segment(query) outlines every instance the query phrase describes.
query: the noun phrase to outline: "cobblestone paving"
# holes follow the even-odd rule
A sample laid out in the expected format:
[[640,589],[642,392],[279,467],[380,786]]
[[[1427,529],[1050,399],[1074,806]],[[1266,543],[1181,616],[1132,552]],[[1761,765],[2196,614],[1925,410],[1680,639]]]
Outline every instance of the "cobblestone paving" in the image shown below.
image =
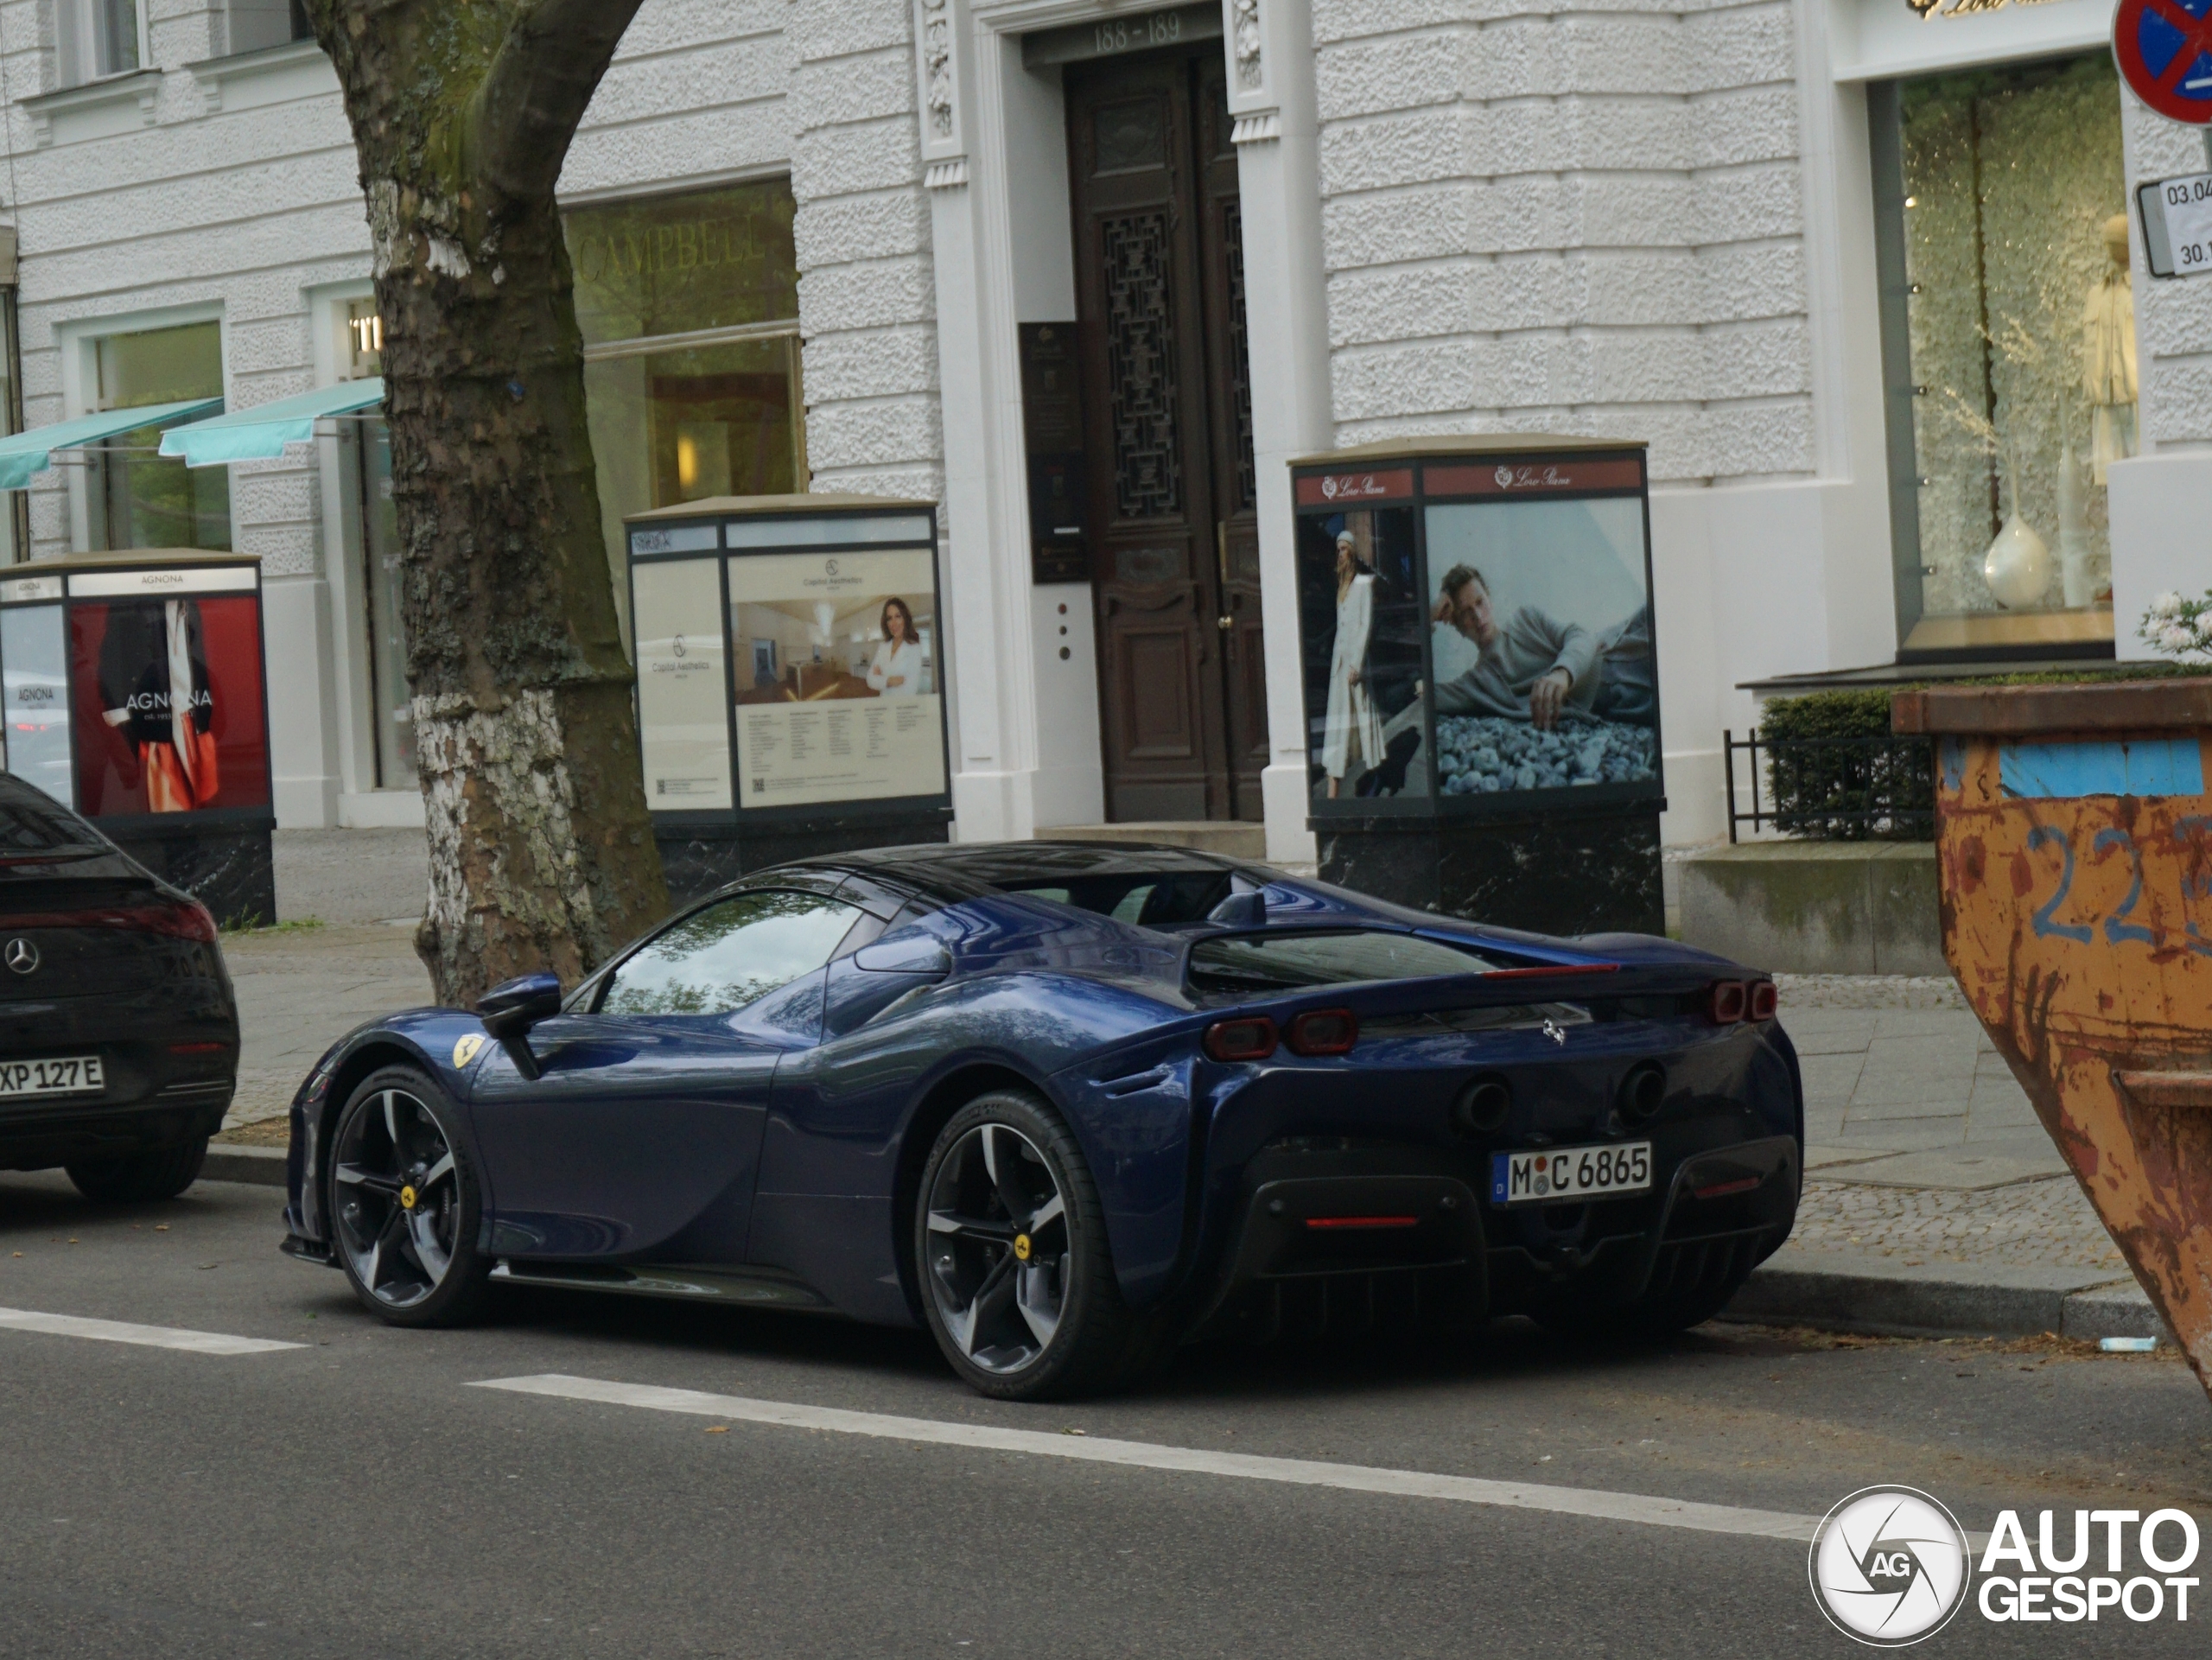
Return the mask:
[[2127,1265],[2071,1177],[2029,1181],[1982,1192],[1900,1188],[1814,1179],[1807,1182],[1791,1247],[1799,1250],[1881,1256],[1910,1265],[1941,1262],[2025,1267],[2111,1268],[2118,1279],[2128,1276]]
[[1788,1011],[1794,1008],[1853,1009],[1966,1009],[1966,1002],[1955,981],[1945,976],[1815,975],[1778,974],[1774,976],[1786,1019]]
[[[1967,1151],[1995,1142],[2007,1157],[2042,1150],[2057,1162],[2017,1085],[1988,1046],[1953,981],[1925,976],[1777,976],[1784,1025],[1800,1010],[1808,1091],[1808,1140],[1845,1154],[1866,1150],[1861,1142],[1943,1151],[1933,1137]],[[1946,1262],[2022,1267],[2111,1268],[2117,1278],[2127,1275],[2126,1262],[2071,1176],[2056,1174],[1980,1190],[1850,1180],[1853,1166],[1845,1163],[1808,1175],[1791,1245],[1795,1250],[1885,1256],[1910,1265]],[[1823,1018],[1825,1011],[1928,1011],[1907,1022]],[[1959,1048],[1975,1051],[1969,1095],[1960,1096]],[[1904,1089],[1877,1091],[1870,1106],[1866,1084],[1877,1078]],[[1870,1116],[1910,1111],[1911,1117]],[[1880,1161],[1891,1172],[1902,1160]]]

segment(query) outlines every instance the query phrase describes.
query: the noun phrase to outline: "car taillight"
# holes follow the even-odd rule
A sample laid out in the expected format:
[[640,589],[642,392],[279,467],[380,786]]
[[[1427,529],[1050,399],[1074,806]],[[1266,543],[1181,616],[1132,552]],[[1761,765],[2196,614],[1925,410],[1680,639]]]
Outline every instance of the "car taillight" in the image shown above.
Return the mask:
[[1720,981],[1713,983],[1709,989],[1707,1008],[1708,1016],[1714,1024],[1724,1025],[1738,1022],[1745,1017],[1747,994],[1745,983],[1737,981]]
[[8,927],[21,929],[109,929],[183,938],[213,944],[218,938],[215,922],[207,908],[195,900],[171,901],[158,900],[140,904],[95,907],[77,911],[13,915],[6,919]]
[[1295,1053],[1303,1056],[1330,1056],[1348,1053],[1357,1043],[1358,1029],[1357,1016],[1348,1008],[1306,1011],[1290,1021],[1283,1031],[1283,1043]]
[[1770,1021],[1776,1017],[1778,1008],[1778,992],[1775,983],[1765,979],[1749,983],[1746,1019],[1757,1021]]
[[197,901],[133,907],[132,920],[123,925],[146,932],[215,944],[218,938],[217,925],[208,908]]
[[1278,1031],[1272,1019],[1265,1016],[1249,1016],[1219,1021],[1208,1027],[1203,1040],[1206,1053],[1218,1062],[1247,1062],[1265,1059],[1274,1053],[1278,1041]]

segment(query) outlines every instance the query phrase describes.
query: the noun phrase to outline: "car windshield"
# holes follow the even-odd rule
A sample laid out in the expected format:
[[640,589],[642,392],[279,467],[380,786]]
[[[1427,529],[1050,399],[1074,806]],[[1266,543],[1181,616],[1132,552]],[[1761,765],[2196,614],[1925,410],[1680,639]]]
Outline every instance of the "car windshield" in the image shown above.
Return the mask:
[[1207,871],[1084,876],[1058,882],[1005,887],[1004,891],[1024,894],[1139,925],[1152,927],[1171,926],[1202,919],[1230,893],[1230,879],[1227,872]]
[[1192,947],[1189,974],[1195,989],[1245,993],[1327,985],[1481,973],[1497,965],[1472,952],[1408,933],[1342,930],[1325,932],[1236,936],[1201,940]]
[[104,841],[79,818],[34,786],[0,775],[0,865],[86,857],[109,851]]

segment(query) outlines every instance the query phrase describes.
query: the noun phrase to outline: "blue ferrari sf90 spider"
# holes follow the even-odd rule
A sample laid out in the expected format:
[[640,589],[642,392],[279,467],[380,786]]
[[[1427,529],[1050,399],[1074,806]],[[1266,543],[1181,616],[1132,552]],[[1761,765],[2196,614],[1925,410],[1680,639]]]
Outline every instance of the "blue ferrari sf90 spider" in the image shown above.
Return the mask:
[[473,1011],[419,1009],[364,1025],[319,1060],[292,1104],[287,1251],[340,1268],[368,1308],[398,1325],[460,1323],[499,1282],[925,1323],[958,1375],[988,1396],[1027,1399],[1112,1387],[1192,1337],[1402,1325],[1460,1326],[1515,1312],[1576,1333],[1655,1336],[1711,1317],[1790,1231],[1798,1197],[1802,1127],[1799,1071],[1767,978],[1666,940],[1624,934],[1555,939],[1440,919],[1256,866],[1175,849],[1045,843],[874,849],[762,870],[678,916],[567,993],[548,975],[499,986]]

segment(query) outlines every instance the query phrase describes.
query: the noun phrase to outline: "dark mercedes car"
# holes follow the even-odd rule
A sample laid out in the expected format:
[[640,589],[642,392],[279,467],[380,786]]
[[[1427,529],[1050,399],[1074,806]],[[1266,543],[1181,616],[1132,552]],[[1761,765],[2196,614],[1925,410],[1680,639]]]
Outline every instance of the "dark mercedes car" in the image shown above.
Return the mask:
[[210,913],[194,900],[152,876],[79,817],[21,779],[0,772],[0,1169],[61,1168],[88,1199],[142,1201],[176,1196],[194,1180],[234,1091],[239,1040],[235,1004]]
[[1175,849],[1041,843],[893,849],[821,857],[759,872],[681,914],[571,989],[543,975],[497,987],[474,1011],[423,1009],[367,1023],[317,1063],[292,1106],[287,1251],[343,1269],[364,1304],[397,1324],[465,1320],[495,1282],[580,1288],[926,1325],[958,1374],[983,1393],[1023,1398],[1112,1385],[1192,1334],[1475,1320],[1518,1311],[1576,1332],[1659,1334],[1709,1318],[1790,1231],[1798,1197],[1802,1123],[1798,1065],[1765,976],[1668,940],[1625,934],[1554,939],[1443,919],[1267,868]]

